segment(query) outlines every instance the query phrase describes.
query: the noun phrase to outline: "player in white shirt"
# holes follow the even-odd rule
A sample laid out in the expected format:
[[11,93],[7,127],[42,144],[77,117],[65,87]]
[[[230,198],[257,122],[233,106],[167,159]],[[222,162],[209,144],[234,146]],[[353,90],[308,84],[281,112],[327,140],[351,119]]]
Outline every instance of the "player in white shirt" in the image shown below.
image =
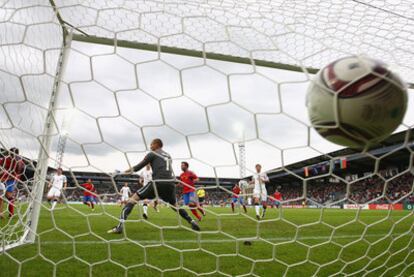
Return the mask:
[[[265,215],[266,210],[267,206],[267,192],[266,188],[265,183],[269,181],[269,179],[266,173],[261,171],[262,168],[260,164],[256,164],[255,169],[256,167],[256,172],[253,176],[251,181],[254,185],[253,195],[256,214],[256,218],[259,219],[263,218]],[[262,204],[263,210],[262,214],[260,216],[260,204]]]
[[53,200],[52,206],[51,209],[52,210],[54,209],[57,203],[57,202],[61,196],[62,188],[64,191],[67,187],[67,180],[66,176],[61,173],[63,172],[62,168],[58,168],[56,173],[52,178],[48,185],[49,191],[47,195],[47,199],[49,203]]
[[[145,186],[154,179],[152,177],[153,173],[150,165],[148,164],[140,173],[140,179],[139,181],[143,188]],[[143,205],[143,212],[144,210],[143,217],[146,219],[148,219],[148,205],[149,201],[146,199],[145,198]],[[157,210],[158,201],[155,199],[153,202],[154,205],[153,206],[156,211],[159,212],[158,208]]]
[[127,182],[125,182],[123,187],[120,189],[121,199],[121,206],[126,204],[129,198],[132,193],[129,187]]
[[152,181],[152,177],[153,173],[150,165],[148,164],[140,173],[140,183],[144,186],[145,186],[150,182]]

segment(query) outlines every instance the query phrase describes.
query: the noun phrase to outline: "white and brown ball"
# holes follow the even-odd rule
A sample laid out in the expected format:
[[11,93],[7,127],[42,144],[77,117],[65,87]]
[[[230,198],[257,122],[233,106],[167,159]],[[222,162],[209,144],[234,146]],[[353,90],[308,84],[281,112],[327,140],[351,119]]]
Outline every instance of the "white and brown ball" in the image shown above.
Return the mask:
[[307,96],[307,104],[310,120],[313,126],[322,137],[336,144],[356,148],[360,148],[378,143],[386,138],[401,124],[407,108],[407,88],[404,82],[383,63],[366,57],[350,56],[332,62],[318,72],[308,89]]

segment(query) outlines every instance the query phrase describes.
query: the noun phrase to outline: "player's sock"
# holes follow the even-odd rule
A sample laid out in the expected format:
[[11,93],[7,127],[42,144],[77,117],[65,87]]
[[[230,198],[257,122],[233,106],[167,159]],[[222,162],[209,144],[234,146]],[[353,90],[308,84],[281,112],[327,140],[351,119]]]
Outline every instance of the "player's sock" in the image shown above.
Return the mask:
[[178,208],[178,211],[181,217],[185,219],[187,222],[191,224],[191,223],[193,220],[188,214],[185,209],[180,208],[179,210]]
[[93,210],[94,208],[94,203],[92,201],[90,204],[91,209]]
[[120,219],[120,221],[118,225],[117,224],[117,229],[122,228],[125,220],[126,220],[128,216],[131,212],[135,204],[128,202],[124,207],[121,212]]
[[260,216],[260,208],[259,204],[255,204],[255,209],[257,217],[258,216]]
[[[200,227],[199,226],[196,222],[196,221],[192,219],[184,209],[180,208],[179,210],[178,208],[178,212],[180,215],[182,217],[190,224],[192,229],[196,231],[200,231]],[[174,207],[171,208],[176,211],[177,211],[177,209]]]
[[243,205],[244,212],[247,213],[247,210],[246,205]]
[[232,212],[234,213],[234,203],[231,203]]
[[57,202],[56,198],[54,201],[53,199],[51,210],[54,210],[55,207],[57,203]]
[[266,205],[263,205],[263,211],[261,217],[263,218],[265,215],[267,207]]
[[143,207],[144,214],[147,215],[148,213],[148,205],[146,204],[144,204]]
[[190,204],[189,206],[191,210],[191,211],[195,217],[199,220],[201,220],[201,217],[198,213],[196,207],[196,205],[192,204]]
[[154,208],[158,213],[158,207],[157,209],[158,203],[158,202],[156,199],[154,202]]
[[203,208],[200,207],[202,206],[198,206],[197,208],[199,212],[200,211],[203,216],[207,215],[206,214]]

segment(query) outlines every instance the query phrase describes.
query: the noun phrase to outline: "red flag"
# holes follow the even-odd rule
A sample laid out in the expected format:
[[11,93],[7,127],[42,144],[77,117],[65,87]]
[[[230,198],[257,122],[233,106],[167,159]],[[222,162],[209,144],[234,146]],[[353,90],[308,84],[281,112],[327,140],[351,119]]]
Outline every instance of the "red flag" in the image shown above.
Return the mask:
[[341,169],[346,169],[347,167],[347,159],[345,158],[341,158]]

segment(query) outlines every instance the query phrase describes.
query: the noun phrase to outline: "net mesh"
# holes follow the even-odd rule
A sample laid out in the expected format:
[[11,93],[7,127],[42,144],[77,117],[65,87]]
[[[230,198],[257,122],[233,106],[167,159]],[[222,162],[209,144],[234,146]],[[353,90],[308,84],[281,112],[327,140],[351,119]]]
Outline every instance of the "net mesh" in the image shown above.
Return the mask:
[[[306,89],[315,70],[335,59],[352,54],[365,55],[385,61],[409,83],[414,81],[412,37],[414,31],[411,1],[175,1],[2,1],[0,11],[0,142],[3,149],[18,147],[26,167],[16,186],[14,200],[3,195],[5,206],[15,206],[15,217],[2,219],[0,267],[6,269],[6,275],[67,275],[74,272],[91,275],[114,274],[178,276],[206,275],[243,276],[351,275],[392,276],[413,274],[412,234],[413,218],[411,212],[396,211],[400,206],[410,209],[413,190],[411,129],[414,117],[410,109],[398,131],[403,131],[397,146],[361,153],[342,149],[318,137],[308,120],[305,104]],[[180,161],[186,160],[198,175],[210,177],[212,185],[205,187],[210,206],[206,207],[207,215],[200,224],[202,233],[193,232],[171,212],[161,207],[161,214],[151,213],[149,222],[135,215],[126,223],[126,236],[114,237],[105,233],[117,220],[121,208],[109,204],[117,199],[121,183],[107,174],[115,169],[125,169],[144,158],[150,139],[160,137],[174,160],[174,171],[178,174]],[[239,145],[243,142],[247,176],[253,174],[255,163],[261,163],[271,178],[267,193],[272,194],[277,187],[283,195],[283,207],[269,210],[264,220],[257,221],[252,207],[246,215],[238,202],[234,213],[225,205],[231,199],[231,187],[239,176]],[[63,201],[54,212],[39,196],[50,179],[43,174],[63,156],[56,152],[63,136],[65,141],[63,165],[70,184]],[[94,179],[100,204],[94,212],[77,204],[83,190],[80,185],[91,175]],[[33,225],[36,215],[35,206],[42,208],[37,229]],[[137,176],[125,177],[120,179],[136,186]],[[25,244],[31,230],[35,233],[34,244]],[[252,196],[251,188],[245,187],[245,202]],[[352,210],[327,209],[346,206]],[[371,208],[384,209],[386,211],[364,211]]]

